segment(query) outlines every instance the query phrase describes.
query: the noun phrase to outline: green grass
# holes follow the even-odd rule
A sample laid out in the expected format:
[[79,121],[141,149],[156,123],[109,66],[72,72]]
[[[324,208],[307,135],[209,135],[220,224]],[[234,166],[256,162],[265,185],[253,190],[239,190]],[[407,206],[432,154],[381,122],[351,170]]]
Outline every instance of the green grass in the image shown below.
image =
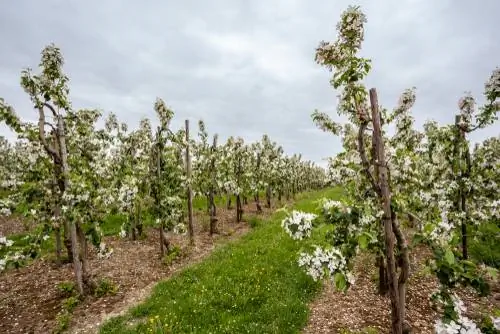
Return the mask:
[[[308,315],[307,304],[319,289],[320,285],[305,274],[297,265],[297,257],[303,243],[294,241],[282,231],[280,223],[284,216],[284,212],[276,212],[268,222],[259,222],[253,230],[240,239],[216,249],[206,260],[179,273],[169,280],[160,282],[146,301],[130,310],[126,315],[111,319],[101,327],[100,333],[297,333],[306,323]],[[316,200],[322,197],[338,198],[340,192],[336,188],[317,192],[301,194],[294,208],[307,211],[314,211],[317,206]]]
[[482,223],[474,233],[476,238],[470,238],[469,252],[472,259],[478,262],[483,263],[491,267],[500,268],[500,228],[498,224],[492,223]]

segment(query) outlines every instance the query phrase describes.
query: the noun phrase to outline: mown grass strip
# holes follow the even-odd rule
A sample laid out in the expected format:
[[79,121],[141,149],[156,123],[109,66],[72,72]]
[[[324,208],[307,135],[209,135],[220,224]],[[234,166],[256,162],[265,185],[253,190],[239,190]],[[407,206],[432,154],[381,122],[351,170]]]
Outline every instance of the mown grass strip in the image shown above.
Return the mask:
[[[100,333],[296,333],[306,324],[308,313],[307,304],[320,287],[297,266],[297,254],[302,244],[293,240],[283,232],[280,223],[284,216],[283,212],[276,212],[268,222],[261,223],[252,231],[239,240],[222,246],[204,261],[181,272],[170,279],[159,283],[145,302],[130,310],[127,315],[111,319],[101,327]],[[340,193],[339,189],[330,189],[301,195],[294,208],[307,211],[314,211],[317,205],[315,201],[321,197],[338,198]]]

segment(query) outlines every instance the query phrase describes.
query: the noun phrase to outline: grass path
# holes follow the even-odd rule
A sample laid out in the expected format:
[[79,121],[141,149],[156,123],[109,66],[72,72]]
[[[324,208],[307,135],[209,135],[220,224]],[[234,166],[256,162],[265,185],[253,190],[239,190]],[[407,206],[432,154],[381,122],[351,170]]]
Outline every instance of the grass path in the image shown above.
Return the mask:
[[[240,239],[216,250],[203,262],[186,269],[170,279],[157,284],[149,298],[143,303],[130,310],[126,315],[111,319],[101,327],[100,333],[297,333],[306,325],[308,314],[308,303],[319,289],[320,284],[316,283],[297,266],[297,254],[303,244],[295,242],[283,232],[280,223],[284,216],[283,212],[277,212],[267,221],[260,222],[256,228]],[[330,189],[301,195],[293,208],[313,212],[316,207],[315,200],[325,196],[334,198],[339,196],[339,190]]]

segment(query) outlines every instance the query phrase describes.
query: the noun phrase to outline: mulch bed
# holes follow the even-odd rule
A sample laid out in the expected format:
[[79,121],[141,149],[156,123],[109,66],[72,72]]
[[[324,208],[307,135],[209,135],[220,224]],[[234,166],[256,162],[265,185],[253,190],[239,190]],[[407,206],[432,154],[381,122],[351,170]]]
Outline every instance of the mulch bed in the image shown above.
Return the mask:
[[[374,261],[366,255],[361,255],[357,260],[355,266],[356,280],[354,285],[345,293],[339,292],[330,284],[325,284],[320,296],[310,304],[310,318],[304,333],[316,334],[321,333],[340,333],[341,329],[354,331],[358,331],[370,327],[381,333],[390,333],[390,303],[389,298],[378,295]],[[440,316],[430,306],[429,297],[438,287],[438,282],[434,277],[423,274],[422,271],[425,260],[431,256],[430,252],[424,247],[418,247],[411,254],[411,274],[407,294],[407,320],[413,328],[413,333],[433,333],[434,323]],[[499,306],[499,302],[492,296],[488,298],[479,298],[472,290],[462,290],[456,292],[467,307],[468,315],[472,318],[485,309],[491,310],[494,305]]]
[[[121,314],[147,297],[155,283],[170,276],[175,272],[206,257],[219,243],[239,237],[249,230],[247,222],[235,223],[235,210],[218,209],[220,233],[211,238],[207,231],[208,218],[201,212],[195,213],[195,247],[188,247],[187,236],[174,236],[172,243],[184,250],[185,256],[168,266],[164,265],[159,256],[159,244],[157,231],[153,229],[146,231],[146,238],[136,241],[124,240],[114,236],[105,238],[105,243],[115,250],[109,259],[98,259],[93,249],[89,255],[90,270],[95,278],[109,278],[118,288],[116,295],[108,295],[100,298],[89,296],[77,306],[71,317],[70,333],[96,333],[100,324],[109,317]],[[56,317],[61,308],[64,297],[58,292],[57,285],[65,281],[73,281],[74,277],[71,263],[57,268],[54,263],[42,258],[25,267],[8,271],[0,275],[0,333],[51,333],[57,325]],[[246,217],[256,214],[253,203],[245,207]],[[269,208],[259,215],[265,217],[272,213]],[[16,232],[17,228],[10,226],[4,232]]]

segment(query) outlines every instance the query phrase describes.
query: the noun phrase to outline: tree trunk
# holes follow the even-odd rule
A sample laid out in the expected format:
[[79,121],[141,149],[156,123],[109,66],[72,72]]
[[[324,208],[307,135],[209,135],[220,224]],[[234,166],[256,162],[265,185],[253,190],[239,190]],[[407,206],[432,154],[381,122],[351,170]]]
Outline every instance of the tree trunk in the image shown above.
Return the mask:
[[256,208],[258,213],[262,213],[262,211],[263,211],[261,206],[260,203],[259,193],[258,192],[255,194],[255,198]]
[[186,151],[186,175],[188,182],[187,190],[188,212],[188,227],[189,241],[190,245],[194,245],[194,237],[193,216],[192,197],[191,174],[191,158],[190,154],[189,133],[189,120],[185,119]]
[[79,247],[79,255],[82,267],[82,280],[84,287],[94,288],[91,280],[91,274],[89,269],[88,256],[88,245],[86,237],[82,230],[80,222],[76,222],[76,230],[78,239]]
[[155,201],[157,218],[161,221],[158,227],[159,233],[160,251],[161,259],[165,255],[165,247],[168,253],[169,250],[169,245],[165,237],[164,230],[164,221],[161,212],[162,208],[161,207],[160,199],[162,195],[161,191],[162,187],[162,179],[161,181],[162,173],[162,165],[163,143],[161,137],[161,127],[157,127],[156,144],[156,149],[157,147],[156,156],[156,162],[157,182],[155,191],[154,196]]
[[56,262],[57,266],[61,266],[62,262],[61,258],[62,250],[61,231],[60,227],[59,226],[55,228],[56,249]]
[[[465,217],[461,219],[461,230],[462,252],[462,259],[468,259],[467,232],[467,220],[466,195],[463,183],[464,176],[469,174],[470,162],[470,156],[468,152],[462,152],[465,140],[465,132],[460,125],[461,115],[455,115],[456,136],[454,146],[455,163],[454,170],[455,174],[459,181],[459,188],[455,204],[458,212],[464,213]],[[462,164],[465,156],[466,158],[467,170],[464,174]]]
[[385,251],[387,263],[387,270],[389,285],[389,291],[391,303],[392,333],[397,334],[402,334],[405,312],[405,281],[399,282],[396,275],[396,261],[394,252],[395,248],[395,239],[393,227],[398,227],[396,222],[393,218],[394,214],[391,205],[391,195],[388,182],[388,172],[385,157],[385,149],[382,134],[380,116],[378,108],[378,100],[376,91],[373,87],[369,92],[372,112],[373,132],[374,145],[376,157],[375,161],[379,167],[379,173],[378,177],[382,208],[384,213],[382,219],[384,227],[384,231]]
[[62,262],[61,258],[62,250],[61,230],[60,223],[61,219],[61,215],[60,202],[56,204],[54,210],[54,216],[56,220],[54,231],[55,229],[56,249],[55,248],[56,256],[56,262],[57,266],[61,266]]
[[136,205],[132,205],[130,208],[129,220],[131,220],[130,229],[130,233],[132,240],[136,241],[136,235],[135,231],[136,231],[135,225],[136,223],[136,219],[134,209],[135,209],[134,206]]
[[64,240],[63,242],[67,251],[68,261],[69,263],[73,262],[73,250],[72,246],[71,229],[71,223],[66,219],[64,219]]
[[161,222],[159,227],[158,228],[159,237],[160,247],[160,254],[163,259],[164,253],[165,255],[164,242],[164,235],[163,222]]
[[231,197],[233,195],[228,194],[227,197],[227,206],[226,206],[228,210],[231,209],[231,200],[232,202]]
[[376,263],[378,267],[379,274],[378,287],[378,292],[379,294],[384,296],[388,293],[389,285],[387,274],[387,268],[385,264],[384,258],[381,254],[377,258]]
[[216,208],[214,198],[214,193],[212,188],[209,193],[209,197],[208,201],[210,210],[209,209],[210,217],[210,235],[212,235],[217,232],[217,228],[216,223],[217,223],[216,212]]
[[[69,232],[71,240],[71,250],[74,267],[75,276],[78,290],[81,295],[84,295],[83,274],[83,269],[79,254],[76,222],[70,222],[65,219],[66,225],[69,225]],[[65,129],[63,115],[58,115],[57,126],[57,130],[59,146],[61,166],[61,172],[63,179],[64,187],[64,191],[67,191],[69,184],[69,177],[68,154],[65,139]]]
[[242,207],[241,196],[238,194],[236,197],[236,211],[237,215],[236,220],[237,222],[241,222],[242,221],[243,211]]
[[85,293],[84,289],[83,276],[83,269],[78,248],[78,242],[76,222],[72,222],[71,225],[71,238],[72,244],[73,262],[75,277],[79,294],[83,296]]
[[271,187],[269,186],[267,186],[266,191],[266,206],[267,208],[271,208]]
[[143,233],[142,216],[142,207],[140,201],[137,206],[136,219],[136,224],[137,236],[138,238],[142,237]]
[[164,231],[164,229],[165,227],[163,222],[161,222],[159,228],[160,248],[160,253],[162,258],[165,254],[166,251],[168,253],[170,250],[170,241],[169,241],[167,236]]

